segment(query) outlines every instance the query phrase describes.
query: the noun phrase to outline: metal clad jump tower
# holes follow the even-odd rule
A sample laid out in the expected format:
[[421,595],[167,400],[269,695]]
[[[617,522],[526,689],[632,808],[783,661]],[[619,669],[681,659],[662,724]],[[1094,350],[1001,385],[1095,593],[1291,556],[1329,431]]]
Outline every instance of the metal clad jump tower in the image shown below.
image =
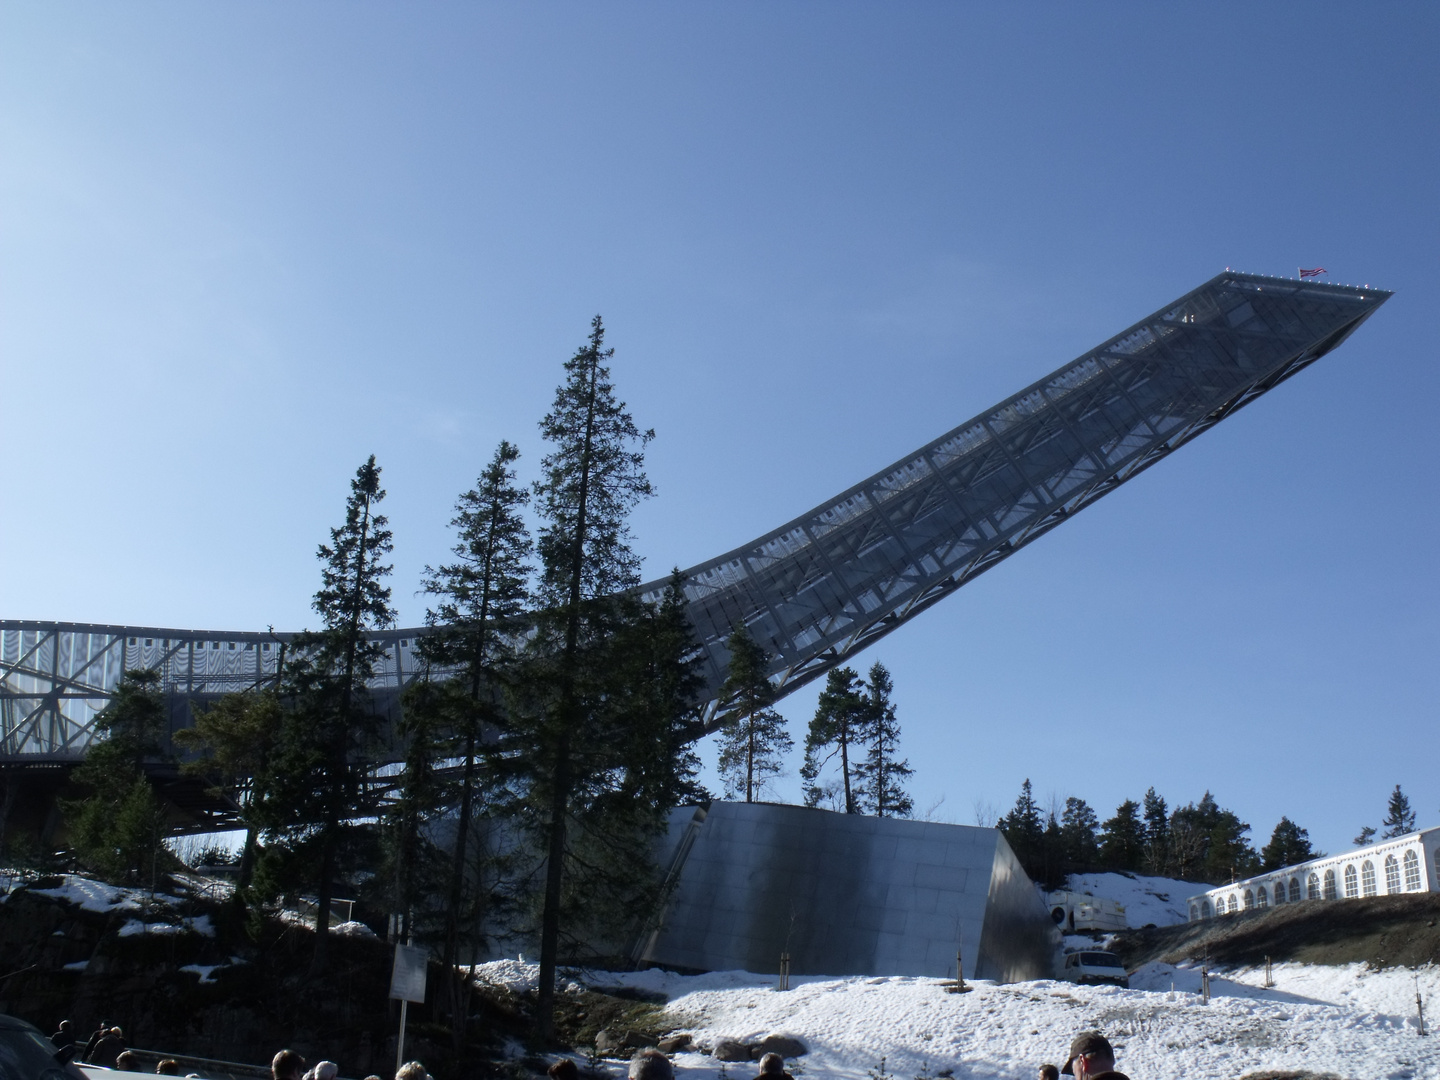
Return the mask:
[[[1391,294],[1386,291],[1225,272],[1016,394],[829,501],[755,541],[684,572],[690,616],[705,652],[711,691],[722,683],[728,656],[724,641],[741,623],[773,654],[772,681],[787,691],[816,678],[1338,346]],[[645,594],[657,599],[666,581],[647,584]]]
[[[1225,272],[1039,381],[831,500],[763,537],[685,572],[689,614],[705,654],[711,727],[720,719],[716,694],[727,664],[726,638],[741,623],[774,655],[770,676],[783,693],[810,682],[1339,345],[1391,294],[1387,291]],[[126,667],[158,666],[173,703],[172,724],[188,723],[187,703],[273,679],[280,643],[292,635],[190,631],[0,620],[0,760],[76,759],[93,735],[93,722]],[[414,676],[416,628],[378,634],[387,651],[373,691],[393,710],[398,690]],[[666,580],[643,586],[644,595],[658,599]]]

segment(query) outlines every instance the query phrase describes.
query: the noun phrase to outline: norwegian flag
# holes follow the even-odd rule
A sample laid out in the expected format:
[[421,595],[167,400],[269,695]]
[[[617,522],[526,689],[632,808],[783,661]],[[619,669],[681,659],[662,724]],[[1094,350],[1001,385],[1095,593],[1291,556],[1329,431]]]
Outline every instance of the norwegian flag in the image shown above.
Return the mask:
[[1325,268],[1321,267],[1319,268],[1307,269],[1299,268],[1299,277],[1302,279],[1312,278],[1327,273]]

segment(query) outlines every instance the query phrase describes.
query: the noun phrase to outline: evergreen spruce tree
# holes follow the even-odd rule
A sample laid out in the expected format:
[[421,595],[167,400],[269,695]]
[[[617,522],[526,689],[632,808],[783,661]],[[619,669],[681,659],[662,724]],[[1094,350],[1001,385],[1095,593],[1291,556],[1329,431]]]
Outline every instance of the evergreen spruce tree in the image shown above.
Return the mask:
[[1320,857],[1323,853],[1315,852],[1308,838],[1308,831],[1284,816],[1275,827],[1269,842],[1260,852],[1260,870],[1267,872]]
[[[440,760],[451,757],[455,741],[452,733],[463,726],[469,703],[465,695],[454,693],[456,680],[434,681],[428,671],[407,688],[397,733],[404,747],[401,772],[391,797],[384,809],[382,847],[384,862],[382,893],[388,897],[388,909],[400,914],[400,935],[407,940],[429,941],[435,938],[434,928],[423,923],[433,906],[425,903],[426,898],[445,895],[450,884],[448,872],[450,860],[431,838],[431,827],[454,802],[452,789],[439,774]],[[444,931],[455,917],[446,904]]]
[[1143,816],[1145,824],[1145,853],[1144,864],[1149,873],[1162,876],[1168,869],[1170,857],[1169,846],[1170,835],[1168,809],[1164,798],[1158,795],[1152,785],[1146,792],[1143,802]]
[[[605,755],[627,750],[615,704],[606,693],[613,690],[611,640],[635,609],[622,594],[639,582],[639,559],[632,549],[627,518],[637,503],[654,493],[644,471],[644,449],[654,432],[641,432],[614,391],[607,363],[614,351],[604,348],[604,324],[596,315],[588,340],[565,365],[565,378],[539,427],[551,450],[542,461],[542,478],[534,487],[541,526],[537,547],[542,567],[540,586],[541,611],[527,666],[527,683],[513,699],[518,707],[511,716],[533,716],[521,758],[526,760],[546,855],[541,920],[536,1036],[546,1041],[553,1031],[554,985],[560,945],[570,818],[576,812],[624,812],[614,799],[614,779],[623,766]],[[636,808],[635,812],[653,822],[653,808]]]
[[134,876],[153,878],[162,855],[165,830],[165,813],[147,778],[143,766],[161,760],[166,717],[158,670],[131,670],[124,673],[108,705],[96,718],[95,729],[104,737],[89,747],[84,762],[71,773],[71,782],[87,793],[84,797],[60,802],[75,852],[84,866],[112,881]]
[[331,530],[331,542],[318,547],[322,580],[312,605],[323,621],[323,629],[296,636],[282,679],[283,718],[265,811],[267,830],[289,850],[292,865],[316,865],[317,898],[315,972],[325,968],[332,901],[340,864],[359,840],[355,822],[376,812],[365,800],[365,774],[378,727],[367,685],[385,648],[369,639],[370,632],[394,623],[389,588],[382,583],[392,568],[381,561],[393,548],[387,519],[376,511],[386,494],[380,486],[380,470],[373,455],[358,468],[350,486],[343,525]]
[[1031,781],[1027,778],[1012,810],[998,820],[996,826],[1003,835],[1027,874],[1033,879],[1038,880],[1044,878],[1044,839],[1045,825],[1039,808],[1034,799]]
[[1387,815],[1382,821],[1381,839],[1391,839],[1415,831],[1416,816],[1410,805],[1409,798],[1402,793],[1401,786],[1397,784],[1389,797]]
[[[483,892],[477,887],[466,901],[467,866],[474,858],[471,832],[480,790],[488,782],[481,774],[479,752],[483,727],[502,723],[503,688],[513,671],[516,635],[509,627],[526,611],[532,544],[521,515],[530,492],[516,483],[514,464],[520,456],[517,448],[503,440],[473,488],[460,495],[450,525],[456,532],[455,561],[425,569],[422,590],[437,600],[425,615],[431,630],[421,641],[422,656],[436,665],[458,669],[459,674],[443,689],[427,689],[426,705],[453,714],[454,752],[462,761],[450,875],[447,883],[442,967],[456,972],[463,928],[477,927]],[[451,1012],[455,1011],[460,987],[449,988]]]
[[1098,817],[1084,800],[1074,797],[1067,797],[1060,819],[1060,828],[1062,851],[1061,876],[1089,871],[1095,868],[1099,857],[1097,830],[1099,826]]
[[1367,846],[1373,844],[1375,835],[1377,830],[1373,826],[1364,825],[1357,836],[1353,840],[1354,845],[1358,847]]
[[725,785],[727,797],[736,798],[743,793],[746,803],[753,802],[769,780],[783,771],[783,756],[793,748],[783,717],[770,706],[777,695],[767,676],[768,655],[743,625],[733,630],[727,642],[730,655],[726,680],[720,691],[721,706],[732,711],[732,717],[721,730],[718,770]]
[[1140,815],[1141,806],[1133,800],[1126,799],[1118,806],[1115,815],[1103,824],[1100,839],[1100,861],[1107,869],[1126,872],[1139,870],[1144,857],[1145,839],[1145,827]]
[[900,733],[894,705],[891,700],[893,684],[887,669],[879,661],[870,668],[865,701],[867,714],[865,733],[868,751],[863,768],[862,794],[864,808],[878,817],[909,817],[913,811],[913,800],[904,788],[904,781],[914,773],[907,760],[897,760]]
[[[805,806],[816,807],[824,800],[839,796],[841,810],[851,814],[860,812],[859,798],[860,774],[863,762],[856,746],[865,738],[868,713],[865,684],[851,667],[834,668],[828,673],[825,687],[819,696],[816,712],[810,723],[804,746],[804,762],[801,768]],[[837,761],[838,777],[827,785],[819,781],[822,769],[833,760]]]

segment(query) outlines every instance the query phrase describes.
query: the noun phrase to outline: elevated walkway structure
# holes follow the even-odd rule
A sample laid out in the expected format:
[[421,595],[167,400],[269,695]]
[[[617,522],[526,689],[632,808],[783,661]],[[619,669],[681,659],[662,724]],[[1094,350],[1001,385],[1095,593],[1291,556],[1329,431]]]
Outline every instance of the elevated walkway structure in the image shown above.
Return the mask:
[[[828,671],[1334,349],[1392,294],[1383,290],[1225,272],[905,458],[772,532],[685,572],[689,615],[702,649],[709,696],[704,722],[712,729],[724,718],[717,692],[729,659],[724,642],[742,623],[772,655],[771,679],[783,695]],[[125,667],[159,665],[176,703],[272,679],[280,635],[0,622],[0,760],[75,756],[88,744],[93,721]],[[422,628],[381,634],[388,656],[375,688],[386,710],[416,669],[411,652]],[[667,579],[641,587],[645,597],[659,598]]]

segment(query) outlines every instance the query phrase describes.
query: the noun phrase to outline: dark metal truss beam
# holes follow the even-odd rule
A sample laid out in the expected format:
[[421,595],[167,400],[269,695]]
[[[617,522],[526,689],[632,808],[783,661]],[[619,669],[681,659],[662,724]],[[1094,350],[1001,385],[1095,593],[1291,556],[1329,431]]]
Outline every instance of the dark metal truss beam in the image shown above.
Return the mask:
[[[712,729],[725,718],[715,697],[728,661],[725,643],[733,627],[742,623],[773,656],[771,679],[784,694],[824,674],[1335,348],[1390,296],[1390,292],[1226,272],[896,463],[763,537],[685,572],[688,609],[700,646],[709,695],[704,724]],[[0,760],[76,759],[92,737],[93,721],[125,669],[158,666],[172,700],[172,726],[189,723],[186,703],[273,680],[282,634],[221,633],[0,621]],[[374,689],[393,696],[415,675],[414,645],[423,628],[377,633],[387,650]],[[658,600],[668,578],[641,587],[644,597]]]

